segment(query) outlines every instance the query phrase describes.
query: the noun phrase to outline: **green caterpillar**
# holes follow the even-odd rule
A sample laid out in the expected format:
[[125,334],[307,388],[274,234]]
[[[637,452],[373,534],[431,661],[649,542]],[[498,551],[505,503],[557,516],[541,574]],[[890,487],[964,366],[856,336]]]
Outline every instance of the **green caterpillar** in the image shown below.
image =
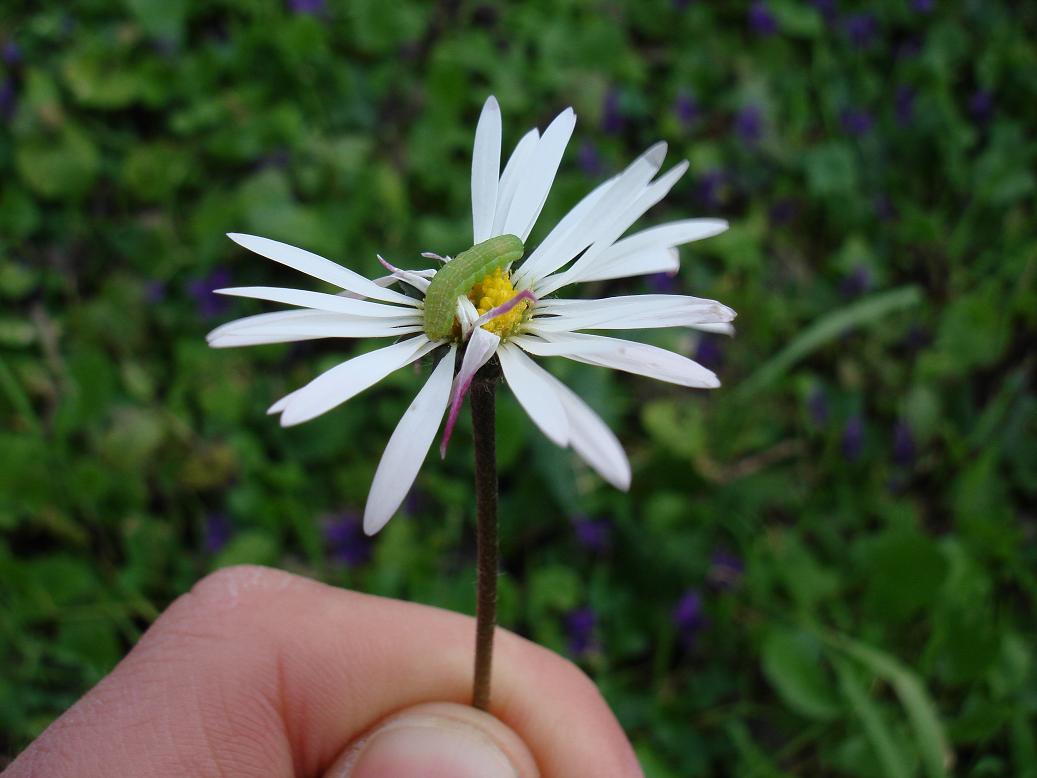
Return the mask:
[[504,267],[522,257],[524,250],[524,243],[516,235],[504,235],[491,238],[463,252],[444,265],[432,279],[425,296],[425,332],[431,341],[448,338],[452,334],[458,297],[467,293],[473,286],[495,270]]

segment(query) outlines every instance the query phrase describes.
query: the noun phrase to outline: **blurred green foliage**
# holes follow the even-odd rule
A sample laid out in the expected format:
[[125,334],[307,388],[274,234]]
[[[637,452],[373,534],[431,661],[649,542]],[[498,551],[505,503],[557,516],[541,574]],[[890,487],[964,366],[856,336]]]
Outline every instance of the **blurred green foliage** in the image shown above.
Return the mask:
[[[421,382],[406,370],[319,421],[285,431],[264,415],[266,405],[358,348],[348,341],[211,352],[202,338],[210,326],[260,308],[240,300],[224,309],[206,290],[223,283],[298,285],[303,280],[234,246],[222,233],[236,229],[297,243],[373,275],[376,250],[412,267],[423,249],[456,254],[470,240],[469,155],[477,110],[489,92],[502,101],[507,144],[572,103],[581,121],[535,238],[590,187],[661,136],[692,171],[648,221],[719,214],[733,222],[729,234],[685,249],[676,289],[722,300],[741,312],[735,340],[663,332],[653,340],[716,365],[726,387],[707,395],[553,360],[548,365],[600,410],[620,434],[635,467],[631,493],[616,493],[538,434],[505,391],[499,412],[504,556],[502,623],[584,663],[632,736],[649,776],[1037,776],[1037,674],[1033,665],[1037,592],[1037,405],[1033,388],[1036,326],[1037,6],[975,0],[683,2],[543,0],[507,4],[292,0],[93,0],[44,6],[11,0],[0,11],[0,746],[12,755],[112,666],[160,611],[209,569],[237,562],[268,563],[367,591],[471,610],[473,597],[470,435],[462,428],[445,462],[429,461],[405,510],[368,549],[348,532],[390,431]],[[636,279],[580,290],[588,296],[647,289]]]

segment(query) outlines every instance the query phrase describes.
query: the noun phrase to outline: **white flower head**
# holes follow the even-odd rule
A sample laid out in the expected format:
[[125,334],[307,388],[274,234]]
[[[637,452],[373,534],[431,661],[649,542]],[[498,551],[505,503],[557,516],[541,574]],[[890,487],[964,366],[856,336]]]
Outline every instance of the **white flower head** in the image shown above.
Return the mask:
[[[342,289],[336,294],[272,287],[221,288],[220,293],[288,304],[294,309],[246,317],[215,328],[207,337],[213,348],[343,337],[395,338],[394,344],[349,359],[279,400],[270,409],[285,427],[313,419],[437,348],[444,354],[394,430],[377,469],[365,508],[364,529],[370,535],[380,530],[396,512],[413,483],[446,414],[443,450],[465,393],[477,371],[496,354],[506,382],[530,418],[554,444],[570,447],[608,482],[624,491],[630,484],[630,463],[614,434],[584,401],[529,356],[557,356],[694,388],[714,388],[720,385],[714,373],[684,356],[650,345],[583,331],[686,327],[731,334],[735,312],[716,301],[679,295],[651,294],[594,299],[563,299],[551,295],[575,283],[678,270],[677,246],[724,232],[728,224],[720,219],[692,219],[666,223],[623,237],[627,230],[671,189],[688,167],[683,161],[656,178],[667,152],[664,142],[651,147],[624,170],[586,195],[516,267],[510,264],[519,257],[545,203],[576,121],[571,107],[557,116],[542,135],[534,128],[523,136],[500,172],[502,125],[498,101],[490,96],[483,108],[475,135],[472,174],[473,248],[452,259],[427,252],[422,255],[443,264],[424,270],[401,270],[378,257],[391,274],[373,281],[306,250],[261,237],[232,233],[228,237],[248,249]],[[396,283],[412,287],[411,295],[390,288]],[[462,364],[455,374],[455,354],[463,348]]]

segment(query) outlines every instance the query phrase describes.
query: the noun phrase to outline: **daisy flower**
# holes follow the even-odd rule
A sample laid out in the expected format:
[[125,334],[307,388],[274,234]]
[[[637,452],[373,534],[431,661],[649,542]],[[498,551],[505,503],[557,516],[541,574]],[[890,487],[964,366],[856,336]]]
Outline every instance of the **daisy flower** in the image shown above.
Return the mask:
[[691,219],[666,223],[623,237],[627,230],[669,191],[688,168],[684,160],[656,178],[667,152],[664,142],[652,146],[624,170],[589,192],[522,261],[525,244],[545,203],[576,122],[571,107],[557,116],[542,134],[534,128],[521,138],[501,171],[502,122],[498,102],[491,96],[482,109],[475,136],[472,169],[473,247],[452,259],[427,252],[423,256],[440,264],[424,270],[402,270],[379,258],[390,274],[375,281],[303,249],[258,236],[229,234],[238,245],[341,289],[337,294],[285,288],[245,287],[222,289],[218,293],[287,304],[295,309],[251,316],[218,327],[207,336],[213,348],[332,338],[385,338],[393,344],[349,359],[277,401],[268,411],[279,415],[283,427],[302,423],[329,411],[399,369],[436,350],[443,355],[392,434],[378,466],[364,512],[364,531],[373,535],[394,515],[413,483],[445,415],[443,451],[466,392],[478,370],[496,355],[506,382],[535,425],[555,444],[571,448],[609,483],[622,490],[629,488],[631,468],[620,443],[599,416],[574,392],[529,357],[558,357],[644,376],[691,388],[714,388],[720,385],[714,373],[685,356],[651,345],[585,331],[686,327],[730,334],[734,311],[716,301],[679,295],[649,294],[593,299],[566,299],[555,294],[577,283],[677,271],[680,258],[676,246],[718,234],[728,226],[720,219]]

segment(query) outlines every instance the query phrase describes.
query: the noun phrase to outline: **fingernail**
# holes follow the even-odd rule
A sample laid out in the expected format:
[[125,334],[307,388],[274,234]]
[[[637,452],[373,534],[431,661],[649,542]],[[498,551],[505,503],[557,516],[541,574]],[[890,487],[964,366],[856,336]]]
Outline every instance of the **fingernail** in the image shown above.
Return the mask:
[[345,766],[342,778],[457,778],[517,778],[518,772],[508,757],[488,735],[464,722],[437,716],[404,716],[389,723],[358,745]]

